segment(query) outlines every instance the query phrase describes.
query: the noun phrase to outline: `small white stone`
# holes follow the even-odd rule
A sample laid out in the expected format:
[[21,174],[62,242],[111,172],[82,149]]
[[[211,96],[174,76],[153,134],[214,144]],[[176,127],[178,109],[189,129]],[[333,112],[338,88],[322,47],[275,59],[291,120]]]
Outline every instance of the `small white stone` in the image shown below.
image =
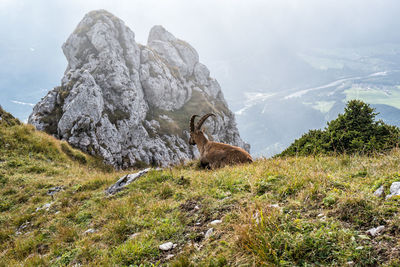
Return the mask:
[[383,185],[379,187],[373,194],[378,197],[381,197],[383,195],[384,191],[384,187]]
[[375,236],[380,234],[385,228],[385,226],[378,226],[378,227],[370,229],[367,232],[366,230],[366,234],[370,234],[371,236]]
[[173,248],[174,244],[172,242],[168,242],[166,243],[165,243],[159,246],[159,249],[165,251],[171,250]]
[[129,239],[133,239],[139,235],[141,233],[135,233],[131,235],[130,234]]
[[175,256],[172,254],[168,254],[165,259],[165,260],[169,260]]
[[198,226],[202,224],[200,222],[196,222],[195,225]]
[[353,266],[354,265],[354,261],[348,261],[346,264],[350,266]]
[[259,224],[260,220],[260,216],[257,210],[255,214],[253,214],[253,219],[255,219],[256,224]]
[[279,208],[279,205],[277,204],[270,204],[269,207],[275,208]]
[[214,230],[215,229],[211,228],[208,230],[207,231],[205,234],[205,239],[207,239],[211,236],[212,236]]
[[86,234],[91,234],[96,232],[96,230],[91,228],[87,230],[83,233]]
[[222,220],[212,220],[214,221],[210,222],[210,225],[216,225],[222,223]]
[[200,209],[199,206],[196,205],[194,208],[195,210],[199,210]]
[[48,211],[50,208],[52,204],[53,203],[47,203],[42,206],[37,208],[36,207],[36,211],[38,211],[44,209]]
[[400,195],[400,182],[393,182],[390,187],[390,193],[387,197],[386,195],[386,199],[389,199],[394,196]]
[[321,213],[316,216],[318,217],[323,217],[324,215],[325,214]]
[[365,247],[362,246],[359,246],[359,247],[354,248],[357,250],[361,250]]

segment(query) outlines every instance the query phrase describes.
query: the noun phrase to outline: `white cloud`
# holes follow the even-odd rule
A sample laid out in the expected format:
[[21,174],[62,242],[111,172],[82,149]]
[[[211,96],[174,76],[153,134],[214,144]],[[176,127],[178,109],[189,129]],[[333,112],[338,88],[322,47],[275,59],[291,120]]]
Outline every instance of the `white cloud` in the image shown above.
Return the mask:
[[17,104],[21,105],[25,105],[32,106],[32,107],[36,105],[32,103],[20,102],[22,101],[11,100],[11,102]]

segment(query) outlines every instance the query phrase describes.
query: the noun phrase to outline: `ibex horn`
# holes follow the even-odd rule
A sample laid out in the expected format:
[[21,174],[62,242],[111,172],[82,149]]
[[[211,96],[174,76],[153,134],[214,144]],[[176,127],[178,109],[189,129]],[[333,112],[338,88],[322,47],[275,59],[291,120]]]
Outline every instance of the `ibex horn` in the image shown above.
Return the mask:
[[207,118],[211,116],[216,116],[216,115],[212,113],[207,113],[209,114],[204,115],[199,121],[196,126],[196,129],[199,130],[200,130],[201,127]]
[[193,115],[190,120],[190,132],[194,132],[195,128],[194,122],[196,117],[200,116],[198,115]]

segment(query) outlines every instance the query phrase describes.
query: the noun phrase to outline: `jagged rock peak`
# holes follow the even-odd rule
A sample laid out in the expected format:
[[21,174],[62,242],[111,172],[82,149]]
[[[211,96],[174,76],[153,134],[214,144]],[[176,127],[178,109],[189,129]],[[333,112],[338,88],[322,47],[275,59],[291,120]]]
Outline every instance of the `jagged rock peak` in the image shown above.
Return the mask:
[[199,62],[199,56],[197,52],[191,45],[186,42],[176,38],[162,27],[158,25],[153,27],[150,32],[148,39],[148,46],[153,49],[167,61],[167,63],[174,67],[178,68],[180,74],[186,77],[192,75],[195,67]]
[[88,12],[63,45],[63,51],[68,61],[68,65],[60,85],[49,92],[35,107],[29,119],[29,123],[61,139],[67,140],[70,144],[92,154],[102,156],[106,162],[117,167],[126,167],[148,165],[166,165],[179,163],[185,160],[194,158],[198,154],[197,149],[188,145],[188,122],[191,115],[213,112],[218,116],[209,120],[205,125],[212,139],[240,146],[248,150],[249,146],[240,139],[234,118],[225,101],[219,84],[211,75],[206,66],[199,62],[199,56],[195,49],[187,43],[175,37],[161,26],[154,26],[150,32],[147,46],[136,44],[134,33],[121,20],[105,10]]

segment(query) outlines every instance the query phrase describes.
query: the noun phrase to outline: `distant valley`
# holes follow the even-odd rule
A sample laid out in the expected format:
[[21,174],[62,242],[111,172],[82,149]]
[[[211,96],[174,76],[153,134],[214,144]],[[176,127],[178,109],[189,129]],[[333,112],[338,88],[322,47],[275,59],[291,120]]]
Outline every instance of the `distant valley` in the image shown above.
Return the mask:
[[[301,57],[306,65],[314,67],[314,75],[309,77],[309,81],[313,86],[302,86],[297,88],[274,90],[258,90],[254,92],[247,92],[243,94],[245,100],[241,107],[237,108],[235,113],[237,118],[239,129],[242,136],[252,147],[252,153],[256,156],[271,156],[280,152],[292,142],[310,129],[324,128],[326,122],[335,118],[338,113],[342,113],[346,102],[351,99],[360,99],[372,105],[379,114],[377,117],[387,123],[400,126],[400,61],[399,56],[400,46],[388,45],[375,47],[355,49],[321,50],[316,50],[306,55],[301,53],[297,59]],[[305,69],[300,67],[297,71],[301,72]]]

